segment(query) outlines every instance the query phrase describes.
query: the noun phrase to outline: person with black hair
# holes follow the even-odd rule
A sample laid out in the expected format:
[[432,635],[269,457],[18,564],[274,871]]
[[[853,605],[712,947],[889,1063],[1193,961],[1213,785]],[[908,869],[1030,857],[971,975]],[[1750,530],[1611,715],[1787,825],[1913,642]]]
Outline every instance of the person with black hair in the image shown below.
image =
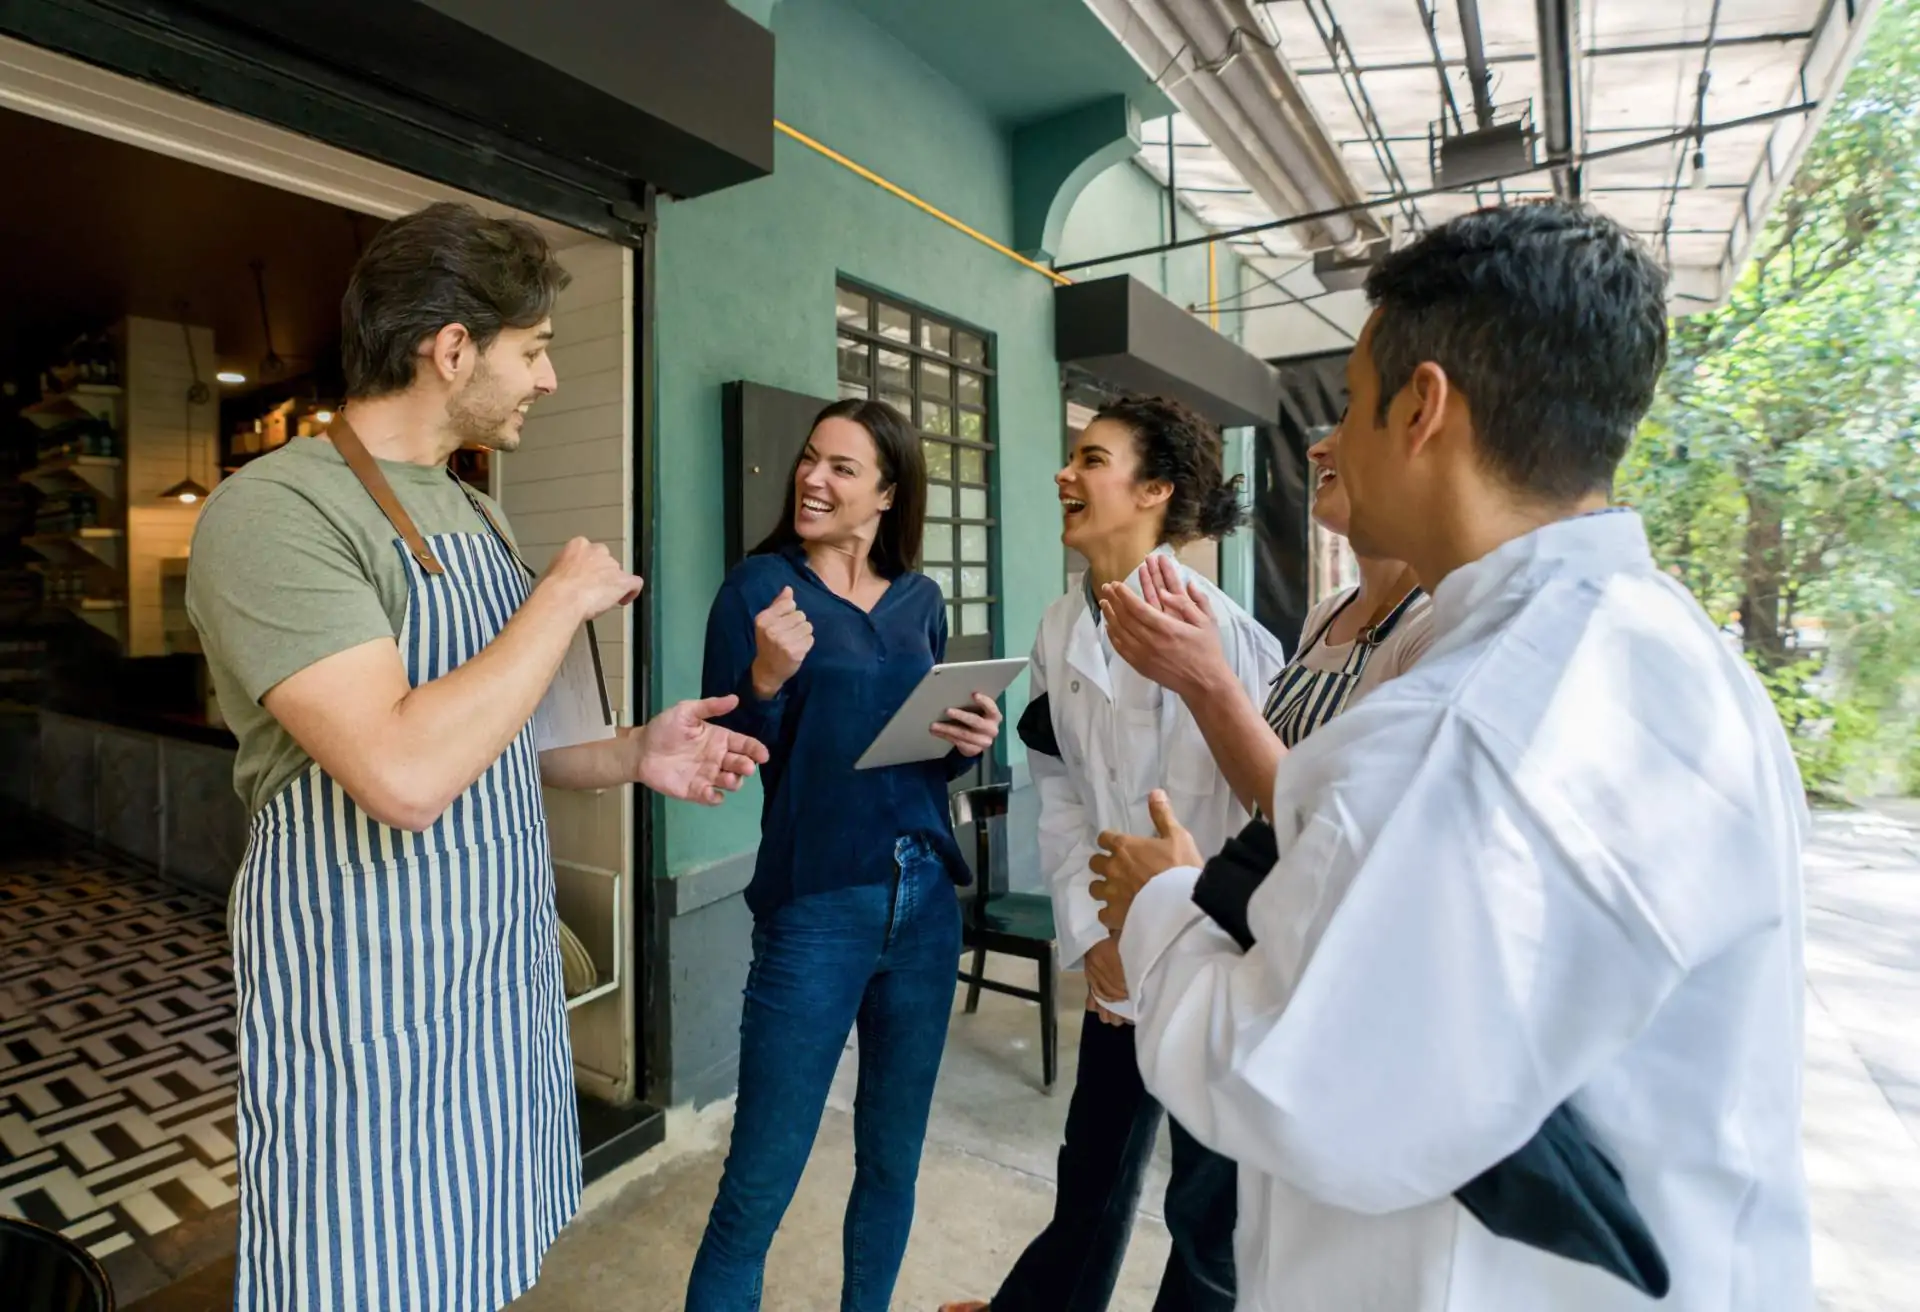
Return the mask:
[[[1020,1257],[989,1304],[951,1304],[952,1310],[989,1306],[996,1312],[1101,1312],[1112,1295],[1163,1111],[1142,1085],[1135,1052],[1130,992],[1113,938],[1099,920],[1088,863],[1102,830],[1151,832],[1147,798],[1155,789],[1170,789],[1204,841],[1223,843],[1248,819],[1246,809],[1218,768],[1188,707],[1115,655],[1096,596],[1104,585],[1140,588],[1149,563],[1162,561],[1207,600],[1227,666],[1249,696],[1263,692],[1285,663],[1281,644],[1228,596],[1176,560],[1176,547],[1230,533],[1245,521],[1238,479],[1224,477],[1221,434],[1183,404],[1160,398],[1124,398],[1102,407],[1076,440],[1068,465],[1057,475],[1065,545],[1080,552],[1089,566],[1046,611],[1032,655],[1030,701],[1019,726],[1040,800],[1039,855],[1052,892],[1061,966],[1085,968],[1090,994],[1058,1169],[1053,1219]],[[1234,1307],[1234,1163],[1202,1146],[1175,1122],[1170,1127],[1173,1165],[1164,1214],[1174,1242],[1155,1305],[1157,1312]]]
[[760,1306],[766,1253],[804,1170],[847,1035],[858,1028],[859,1080],[854,1113],[855,1173],[844,1222],[842,1310],[886,1312],[914,1215],[915,1183],[952,1002],[961,928],[955,886],[972,878],[950,828],[947,786],[996,741],[1002,713],[985,695],[932,728],[954,748],[944,759],[865,770],[854,764],[932,667],[945,657],[948,611],[939,586],[917,570],[928,494],[920,437],[899,412],[879,401],[848,399],[821,410],[796,458],[780,523],[723,584],[709,615],[703,686],[739,703],[720,723],[766,744],[762,838],[746,900],[754,916],[753,955],[744,993],[738,1095],[729,1155],[686,1291],[688,1312],[743,1312]]
[[[1334,456],[1356,553],[1406,561],[1433,600],[1432,643],[1422,658],[1286,754],[1274,785],[1270,870],[1233,914],[1210,884],[1220,870],[1163,804],[1153,838],[1102,835],[1096,896],[1135,995],[1145,1084],[1202,1141],[1240,1162],[1243,1210],[1236,1252],[1247,1312],[1334,1308],[1356,1312],[1632,1312],[1660,1297],[1682,1312],[1800,1312],[1812,1303],[1810,1226],[1800,1136],[1803,846],[1810,821],[1791,749],[1765,690],[1692,598],[1653,562],[1639,518],[1609,504],[1613,474],[1651,400],[1666,352],[1665,275],[1634,235],[1582,205],[1547,201],[1480,211],[1449,222],[1384,259],[1367,281],[1374,310],[1347,365],[1349,409]],[[1581,1185],[1586,1214],[1528,1218],[1481,1186],[1511,1158],[1526,1155],[1539,1171]],[[1574,1241],[1583,1234],[1621,1241],[1608,1252]]]

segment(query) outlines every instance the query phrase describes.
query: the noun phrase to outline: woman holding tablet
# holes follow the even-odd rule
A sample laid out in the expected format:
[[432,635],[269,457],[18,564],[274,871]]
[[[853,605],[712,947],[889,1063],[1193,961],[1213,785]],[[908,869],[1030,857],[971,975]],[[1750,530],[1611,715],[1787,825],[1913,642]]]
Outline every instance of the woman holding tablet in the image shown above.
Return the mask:
[[[1101,831],[1153,834],[1148,795],[1163,788],[1204,852],[1217,851],[1248,819],[1186,706],[1116,656],[1095,598],[1103,585],[1120,584],[1138,592],[1146,562],[1163,563],[1206,596],[1225,658],[1248,697],[1263,691],[1284,665],[1280,643],[1223,593],[1177,562],[1173,548],[1230,532],[1244,521],[1237,480],[1223,478],[1221,435],[1174,400],[1132,398],[1104,406],[1076,441],[1068,466],[1056,477],[1063,511],[1063,542],[1086,557],[1089,567],[1045,613],[1031,661],[1031,701],[1019,725],[1040,799],[1040,856],[1052,889],[1062,966],[1085,965],[1092,1015],[1082,1029],[1076,1081],[1059,1158],[1054,1218],[1021,1256],[990,1303],[994,1312],[1098,1312],[1106,1306],[1119,1271],[1162,1112],[1140,1081],[1118,948],[1098,918],[1089,865]],[[1236,1171],[1232,1162],[1209,1151],[1175,1125],[1165,1216],[1174,1242],[1155,1309],[1232,1309]]]
[[765,1255],[804,1169],[848,1030],[859,1027],[859,1080],[855,1111],[856,1169],[844,1222],[842,1310],[886,1310],[910,1230],[919,1159],[953,996],[961,927],[954,884],[970,877],[950,828],[947,789],[996,739],[1002,718],[992,698],[980,696],[931,730],[953,746],[944,758],[863,771],[855,763],[946,650],[946,606],[938,585],[915,571],[925,515],[926,483],[920,439],[898,412],[883,403],[848,399],[821,411],[796,461],[781,524],[724,582],[709,615],[703,687],[739,694],[741,704],[723,723],[766,744],[762,838],[747,900],[756,922],[742,1018],[739,1092],[729,1157],[687,1289],[689,1312],[739,1312],[760,1307]]

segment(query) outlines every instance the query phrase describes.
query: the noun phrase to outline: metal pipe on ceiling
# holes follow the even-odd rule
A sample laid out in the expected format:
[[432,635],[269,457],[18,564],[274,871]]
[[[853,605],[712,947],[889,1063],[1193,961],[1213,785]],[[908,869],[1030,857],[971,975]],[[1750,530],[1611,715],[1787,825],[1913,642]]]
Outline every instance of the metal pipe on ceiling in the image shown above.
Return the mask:
[[[1435,186],[1418,190],[1384,195],[1336,210],[1305,213],[1249,226],[1056,265],[1053,272],[1062,274],[1085,268],[1129,260],[1216,241],[1229,241],[1305,224],[1320,223],[1343,215],[1421,200],[1460,189]],[[1814,112],[1821,107],[1815,101],[1801,103],[1696,128],[1690,125],[1683,129],[1595,151],[1584,152],[1573,161],[1545,161],[1529,169],[1518,170],[1487,181],[1509,181],[1546,171],[1563,162],[1584,164],[1706,136]]]
[[[1576,124],[1578,105],[1574,34],[1577,29],[1576,0],[1535,0],[1537,36],[1541,71],[1541,119],[1548,158],[1570,162],[1579,143]],[[1582,191],[1579,167],[1565,162],[1551,171],[1556,196],[1578,200]]]
[[[1586,48],[1578,53],[1584,58],[1624,57],[1666,53],[1688,53],[1704,49],[1705,41],[1691,40]],[[1718,48],[1787,44],[1811,41],[1816,33],[1812,30],[1796,30],[1720,37],[1713,44]],[[1431,66],[1431,60],[1406,60],[1356,66],[1351,72],[1362,74],[1420,71]],[[1343,71],[1331,65],[1306,65],[1293,68],[1294,76],[1303,78],[1332,76]],[[1507,53],[1485,56],[1488,65],[1533,63],[1536,59],[1535,54]],[[1446,67],[1465,67],[1465,59],[1444,59]],[[1578,25],[1569,21],[1567,30],[1572,31]]]
[[1329,210],[1333,215],[1312,234],[1316,243],[1357,251],[1382,236],[1382,226],[1367,213],[1348,208],[1365,194],[1346,169],[1342,155],[1319,120],[1307,95],[1274,49],[1275,37],[1246,0],[1085,0],[1146,68],[1162,71],[1158,81],[1216,149],[1274,213]]
[[1477,0],[1457,0],[1457,9],[1473,101],[1477,126],[1483,130],[1493,125],[1493,107],[1491,97],[1491,75],[1488,66]]

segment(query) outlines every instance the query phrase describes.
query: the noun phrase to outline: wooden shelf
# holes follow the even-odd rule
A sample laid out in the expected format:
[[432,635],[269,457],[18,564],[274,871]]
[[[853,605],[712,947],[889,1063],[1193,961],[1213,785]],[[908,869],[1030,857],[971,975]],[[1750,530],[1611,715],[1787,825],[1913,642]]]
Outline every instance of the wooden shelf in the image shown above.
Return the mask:
[[109,568],[119,568],[126,533],[122,529],[107,527],[91,527],[64,534],[37,534],[21,539],[23,544],[44,556],[51,558],[58,556],[67,561],[80,560]]
[[59,488],[79,483],[113,501],[120,499],[119,487],[124,461],[119,457],[81,456],[63,456],[43,463],[21,476],[23,480]]
[[30,535],[20,540],[30,546],[65,544],[81,541],[94,541],[124,538],[124,531],[114,527],[92,526],[69,532]]

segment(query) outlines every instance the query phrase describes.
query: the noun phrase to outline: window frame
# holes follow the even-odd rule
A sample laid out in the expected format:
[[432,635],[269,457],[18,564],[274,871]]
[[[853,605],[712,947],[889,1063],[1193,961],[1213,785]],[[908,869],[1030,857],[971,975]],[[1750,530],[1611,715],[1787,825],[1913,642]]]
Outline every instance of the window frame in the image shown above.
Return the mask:
[[[884,400],[905,395],[909,403],[906,416],[923,443],[944,443],[952,450],[952,468],[947,478],[933,476],[930,462],[928,530],[945,529],[952,537],[947,561],[922,560],[921,572],[941,571],[952,576],[953,588],[943,588],[949,624],[948,661],[990,660],[1002,652],[1004,605],[998,444],[995,440],[997,401],[996,339],[993,333],[951,315],[845,276],[835,281],[835,390],[842,400],[861,387],[867,397]],[[907,357],[905,389],[881,386],[879,353],[884,351]],[[961,560],[960,534],[967,528],[982,528],[986,535],[985,562]],[[882,308],[907,315],[907,341],[887,334],[879,325]],[[945,405],[949,416],[946,433],[923,425],[923,405]],[[977,568],[986,569],[985,594],[965,595],[961,571]],[[964,607],[986,606],[986,632],[964,632]],[[850,340],[865,349],[865,374],[847,369],[844,344]],[[946,393],[922,387],[928,364],[947,369]],[[963,515],[962,495],[972,490],[984,493],[985,515]],[[865,299],[867,316],[862,324],[847,316],[842,293]],[[981,343],[978,364],[960,358],[958,336],[967,335]],[[931,497],[936,487],[949,489],[951,500],[948,515],[933,515]],[[981,377],[979,401],[961,400],[962,375]],[[927,345],[926,324],[946,332],[950,349],[945,353]],[[965,452],[980,452],[979,480],[964,478],[962,468]],[[963,415],[978,415],[980,438],[962,437]]]

